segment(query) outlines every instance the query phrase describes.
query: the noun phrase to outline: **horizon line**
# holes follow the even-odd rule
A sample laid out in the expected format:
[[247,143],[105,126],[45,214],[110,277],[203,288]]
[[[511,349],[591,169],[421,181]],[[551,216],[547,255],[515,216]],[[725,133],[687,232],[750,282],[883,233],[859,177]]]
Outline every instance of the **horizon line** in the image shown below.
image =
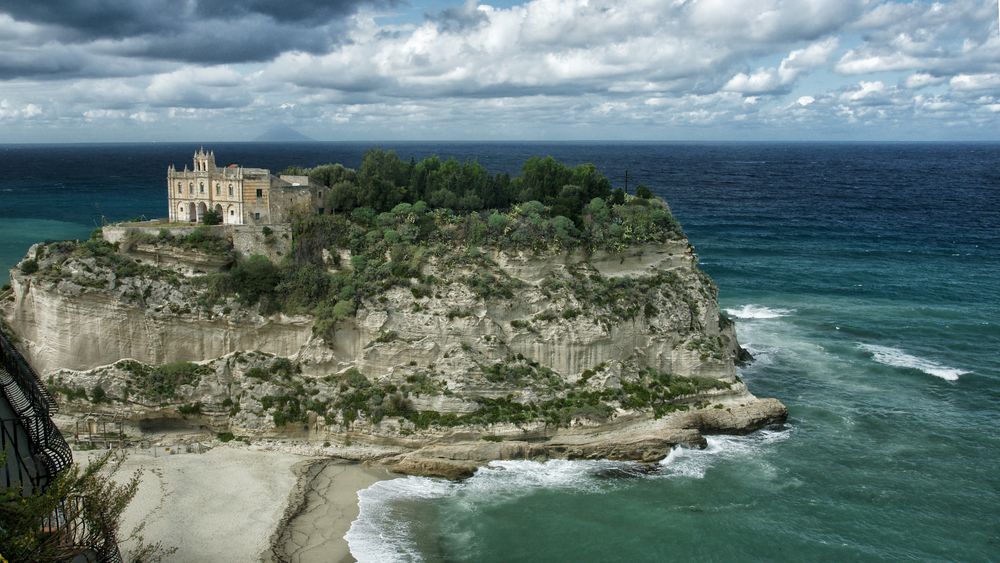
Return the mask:
[[518,143],[535,144],[565,144],[574,143],[613,144],[617,143],[628,144],[947,144],[995,144],[1000,143],[999,139],[924,139],[920,140],[904,139],[870,139],[866,140],[852,139],[746,139],[739,140],[725,139],[652,140],[646,139],[564,139],[556,140],[534,139],[403,139],[396,140],[390,139],[367,140],[361,139],[277,141],[215,140],[143,140],[101,141],[60,141],[10,142],[0,141],[0,146],[51,146],[102,145],[205,144],[212,143],[223,144],[268,145],[345,144],[415,143],[494,144]]

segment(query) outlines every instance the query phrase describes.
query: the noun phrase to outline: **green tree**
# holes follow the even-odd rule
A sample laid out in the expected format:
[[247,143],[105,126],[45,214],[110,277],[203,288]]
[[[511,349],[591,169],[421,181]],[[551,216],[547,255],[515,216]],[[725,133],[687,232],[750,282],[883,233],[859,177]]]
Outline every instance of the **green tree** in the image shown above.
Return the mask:
[[387,211],[405,199],[405,188],[409,186],[410,167],[408,163],[401,161],[395,151],[384,151],[380,149],[371,149],[364,156],[358,174],[358,183],[361,189],[361,201],[363,205],[371,207],[377,211]]
[[231,269],[229,278],[232,288],[239,296],[241,301],[246,304],[256,303],[265,297],[273,296],[276,287],[281,279],[279,270],[266,256],[254,255],[245,260],[238,263]]
[[338,163],[339,164],[326,164],[317,166],[308,171],[308,175],[311,181],[323,185],[330,187],[342,182],[357,183],[357,172]]
[[222,218],[220,214],[216,210],[212,209],[208,209],[202,216],[202,223],[205,225],[218,225],[222,223]]
[[339,212],[348,213],[357,207],[361,204],[361,189],[355,184],[348,181],[341,181],[332,185],[331,189],[326,198],[326,206],[331,212],[335,213]]

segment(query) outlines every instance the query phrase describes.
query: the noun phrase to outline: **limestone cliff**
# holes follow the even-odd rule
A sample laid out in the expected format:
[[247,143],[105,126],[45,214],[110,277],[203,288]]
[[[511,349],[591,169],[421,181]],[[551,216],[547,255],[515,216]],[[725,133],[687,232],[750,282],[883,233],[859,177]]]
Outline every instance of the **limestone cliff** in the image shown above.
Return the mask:
[[[387,444],[399,454],[389,460],[399,471],[458,477],[489,459],[563,457],[656,460],[677,443],[702,444],[702,432],[744,432],[785,420],[785,408],[775,400],[757,400],[738,379],[734,365],[739,349],[732,323],[720,315],[713,283],[697,266],[697,259],[685,238],[632,246],[619,251],[516,251],[459,244],[433,252],[420,264],[420,277],[363,300],[355,313],[316,335],[310,315],[267,314],[232,299],[208,301],[206,284],[154,266],[131,267],[128,255],[96,260],[53,245],[35,247],[28,253],[39,269],[18,267],[12,274],[13,297],[3,311],[27,355],[55,389],[72,398],[69,409],[122,412],[140,427],[141,420],[187,417],[193,424],[245,436],[297,436]],[[340,256],[326,255],[329,271],[350,267],[349,251]],[[100,404],[78,398],[81,390],[92,398],[99,387]]]

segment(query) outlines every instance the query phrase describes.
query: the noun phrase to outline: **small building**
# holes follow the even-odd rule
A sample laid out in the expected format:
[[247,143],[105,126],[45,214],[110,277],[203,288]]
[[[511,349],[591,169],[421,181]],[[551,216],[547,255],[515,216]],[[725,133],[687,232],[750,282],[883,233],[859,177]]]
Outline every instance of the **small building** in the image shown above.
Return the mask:
[[234,163],[222,168],[217,167],[214,152],[200,149],[193,155],[193,169],[178,170],[172,165],[168,166],[167,179],[170,222],[202,222],[205,213],[212,208],[219,214],[224,225],[262,225],[288,223],[293,213],[323,212],[324,187],[311,182],[307,176],[274,176],[268,169],[243,167]]

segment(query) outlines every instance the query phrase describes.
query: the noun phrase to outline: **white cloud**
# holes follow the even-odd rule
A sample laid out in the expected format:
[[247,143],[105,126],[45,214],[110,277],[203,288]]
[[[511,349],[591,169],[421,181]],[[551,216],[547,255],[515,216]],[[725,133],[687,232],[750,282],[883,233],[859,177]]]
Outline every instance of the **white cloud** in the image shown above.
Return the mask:
[[918,89],[930,86],[941,84],[947,81],[947,78],[926,73],[915,73],[906,77],[904,83],[905,87],[912,89]]
[[[480,135],[522,136],[562,130],[597,139],[609,131],[654,135],[682,128],[740,127],[769,138],[773,129],[798,128],[810,132],[851,124],[906,123],[908,118],[936,119],[947,112],[949,122],[983,128],[1000,123],[990,108],[998,101],[976,99],[1000,90],[1000,38],[996,38],[995,13],[985,9],[982,0],[955,0],[947,5],[885,0],[532,0],[507,7],[481,5],[472,0],[453,0],[442,12],[409,21],[372,12],[355,13],[328,47],[288,50],[253,64],[197,64],[130,56],[163,39],[143,36],[86,41],[60,37],[54,28],[22,23],[0,13],[0,89],[8,100],[0,110],[7,131],[13,123],[114,123],[116,127],[171,132],[210,117],[251,128],[279,121],[301,128],[359,136],[460,137]],[[34,60],[37,77],[24,77],[21,68]]]
[[970,91],[989,90],[1000,91],[1000,73],[984,73],[980,74],[960,74],[951,78],[950,85],[952,89],[960,91]]
[[854,102],[881,97],[886,91],[886,87],[882,81],[861,81],[856,88],[845,91],[841,96],[841,101]]
[[911,70],[921,67],[920,59],[898,52],[894,52],[883,54],[874,54],[859,50],[851,50],[846,53],[835,66],[836,71],[845,74],[860,74],[904,70]]
[[0,120],[31,120],[43,114],[41,106],[33,103],[29,103],[19,106],[12,104],[5,98],[0,101]]
[[814,43],[805,48],[792,51],[781,63],[778,70],[779,75],[784,83],[788,83],[794,80],[803,72],[824,65],[839,45],[839,40],[835,37],[830,37]]

